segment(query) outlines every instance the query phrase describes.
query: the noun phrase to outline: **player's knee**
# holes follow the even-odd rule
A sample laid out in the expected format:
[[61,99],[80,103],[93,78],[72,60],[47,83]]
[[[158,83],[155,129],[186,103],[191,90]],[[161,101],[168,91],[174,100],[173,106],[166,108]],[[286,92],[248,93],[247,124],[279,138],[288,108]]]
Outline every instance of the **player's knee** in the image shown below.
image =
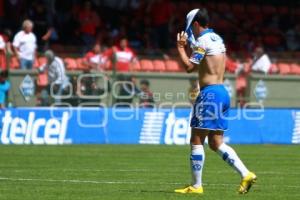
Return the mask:
[[216,152],[217,151],[219,146],[218,147],[218,143],[214,140],[209,140],[208,143],[211,150]]

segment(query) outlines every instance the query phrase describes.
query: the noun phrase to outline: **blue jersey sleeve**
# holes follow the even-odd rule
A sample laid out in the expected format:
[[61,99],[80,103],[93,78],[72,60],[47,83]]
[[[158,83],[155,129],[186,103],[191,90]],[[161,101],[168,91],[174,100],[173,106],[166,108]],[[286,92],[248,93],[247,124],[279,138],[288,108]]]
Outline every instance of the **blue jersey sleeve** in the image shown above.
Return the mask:
[[195,46],[197,47],[193,47],[193,51],[191,55],[189,60],[193,63],[196,64],[200,64],[205,55],[206,52],[204,48],[203,47],[199,47]]

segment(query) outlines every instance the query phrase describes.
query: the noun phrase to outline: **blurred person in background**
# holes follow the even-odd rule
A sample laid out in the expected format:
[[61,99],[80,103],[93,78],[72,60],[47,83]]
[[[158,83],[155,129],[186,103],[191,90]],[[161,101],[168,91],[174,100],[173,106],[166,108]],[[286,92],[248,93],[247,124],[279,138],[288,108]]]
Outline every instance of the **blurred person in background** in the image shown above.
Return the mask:
[[33,22],[35,26],[34,27],[34,31],[36,35],[37,39],[38,49],[39,52],[43,52],[48,48],[50,39],[52,34],[55,32],[53,26],[52,17],[50,13],[49,11],[48,13],[45,3],[41,0],[37,0],[39,1],[34,2],[29,12],[29,17]]
[[7,45],[7,39],[4,34],[1,34],[0,32],[0,69],[2,69],[2,70],[7,68],[6,61]]
[[[102,99],[102,95],[110,91],[110,86],[109,77],[105,75],[103,76],[104,80],[99,81],[99,78],[95,77],[87,71],[86,74],[88,75],[82,78],[81,79],[81,80],[78,92],[80,100],[80,103],[88,103],[84,105],[87,106],[98,106]],[[102,84],[105,80],[106,84]]]
[[114,46],[110,49],[105,52],[105,54],[106,56],[111,58],[113,62],[116,66],[116,71],[120,72],[124,72],[131,71],[132,65],[133,63],[137,61],[137,58],[135,53],[128,45],[128,41],[126,38],[122,38],[120,41],[119,46]]
[[5,69],[6,67],[6,43],[2,35],[0,33],[0,67],[1,69]]
[[[80,10],[80,6],[78,2],[78,4],[72,4],[71,5],[69,1],[55,1],[55,8],[56,12],[54,16],[57,34],[59,35],[59,43],[64,44],[78,46],[82,45],[81,39],[80,24],[78,14]],[[82,53],[82,50],[78,50],[78,53]]]
[[262,73],[267,74],[269,71],[271,67],[271,61],[269,57],[264,51],[263,47],[259,46],[260,47],[256,47],[254,53],[254,57],[251,66],[251,70],[254,72]]
[[300,51],[300,24],[299,24],[295,26],[290,28],[286,33],[285,36],[288,50],[295,51]]
[[154,101],[153,94],[150,89],[150,82],[148,80],[144,79],[140,81],[140,86],[139,101],[140,107],[147,108],[153,108],[155,103]]
[[33,22],[29,20],[25,20],[22,25],[23,29],[16,34],[13,40],[13,45],[16,55],[19,60],[21,69],[32,69],[36,54],[37,43],[36,45],[37,40],[35,34],[32,32],[33,28]]
[[8,80],[8,71],[6,70],[2,71],[1,70],[0,77],[0,108],[5,108],[6,102],[6,97],[8,96],[8,92],[10,88],[10,82]]
[[14,34],[19,28],[19,24],[20,24],[22,19],[24,19],[23,16],[26,9],[26,0],[5,0],[4,3],[4,14],[5,20],[3,20],[4,25],[5,27],[10,29]]
[[152,21],[152,26],[154,31],[153,36],[153,41],[152,41],[155,45],[156,47],[164,50],[168,50],[169,46],[169,24],[171,20],[172,16],[172,5],[169,0],[151,0],[149,4],[147,10],[147,11],[151,17]]
[[100,43],[96,43],[91,51],[87,52],[84,57],[83,64],[87,66],[90,70],[91,69],[102,71],[107,68],[108,64],[108,60],[106,56],[103,53],[101,48],[101,44]]
[[119,90],[116,98],[115,101],[117,107],[130,107],[133,101],[133,99],[140,91],[137,86],[136,83],[136,78],[133,76],[123,75],[119,75],[118,79],[120,88]]
[[13,55],[13,52],[10,40],[11,36],[12,35],[10,30],[8,29],[6,29],[2,32],[0,32],[0,69],[5,70],[3,69],[7,69],[8,66],[6,65],[8,64],[7,61],[9,61],[10,56]]
[[62,59],[56,56],[55,55],[53,51],[49,50],[45,51],[45,56],[47,60],[47,63],[40,67],[38,69],[40,73],[46,72],[48,75],[48,84],[47,89],[49,93],[54,95],[56,96],[50,96],[55,99],[55,103],[60,103],[61,101],[61,95],[63,95],[64,90],[66,90],[69,85],[69,80],[67,76],[66,77],[65,67]]
[[83,51],[84,53],[91,49],[93,44],[95,43],[95,41],[97,30],[100,24],[100,19],[98,15],[92,8],[92,3],[89,1],[85,1],[83,7],[79,12],[79,16],[80,28],[81,36],[84,44]]

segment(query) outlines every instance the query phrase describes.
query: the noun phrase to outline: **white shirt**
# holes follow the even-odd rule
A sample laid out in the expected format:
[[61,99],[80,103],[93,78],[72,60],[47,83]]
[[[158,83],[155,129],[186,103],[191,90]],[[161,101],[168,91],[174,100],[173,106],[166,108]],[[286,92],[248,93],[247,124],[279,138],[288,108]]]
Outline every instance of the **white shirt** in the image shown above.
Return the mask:
[[257,59],[252,66],[252,70],[255,71],[260,71],[265,73],[269,73],[268,72],[271,66],[271,62],[270,59],[267,54],[264,54],[264,55]]
[[37,46],[36,41],[36,37],[32,32],[28,33],[26,33],[22,30],[23,31],[19,31],[15,36],[13,40],[13,45],[14,47],[19,49],[20,58],[29,60],[33,60],[35,55],[35,51]]
[[48,71],[48,80],[50,84],[53,83],[61,85],[63,85],[63,89],[67,85],[69,81],[66,75],[65,71],[65,67],[63,62],[61,58],[57,57],[55,57],[53,61],[49,64],[46,64],[41,67],[40,68],[41,71],[44,71],[46,68]]
[[134,57],[134,54],[130,51],[127,50],[123,51],[119,50],[121,51],[118,50],[116,53],[116,57],[118,62],[124,62],[126,63],[131,62]]
[[5,48],[5,42],[2,36],[0,34],[0,50],[4,50]]
[[107,59],[105,59],[107,58],[98,54],[95,55],[91,57],[90,58],[89,60],[91,63],[98,64],[100,65],[105,63]]
[[212,29],[206,29],[205,31],[201,33],[201,34],[194,43],[190,44],[193,51],[191,56],[190,59],[191,62],[196,64],[200,64],[201,60],[203,59],[205,55],[216,55],[227,52],[226,51],[226,49],[222,39],[218,34],[214,33]]

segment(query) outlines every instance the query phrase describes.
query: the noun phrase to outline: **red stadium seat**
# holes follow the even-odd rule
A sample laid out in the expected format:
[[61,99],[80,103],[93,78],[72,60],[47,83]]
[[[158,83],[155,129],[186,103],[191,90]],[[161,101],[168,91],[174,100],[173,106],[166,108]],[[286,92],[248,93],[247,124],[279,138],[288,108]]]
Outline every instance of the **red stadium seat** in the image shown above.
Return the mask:
[[77,63],[75,59],[73,58],[65,58],[64,61],[67,69],[70,70],[76,70],[77,68]]
[[178,62],[175,60],[167,60],[166,62],[165,60],[166,70],[167,71],[172,72],[176,72],[183,71],[181,67],[180,67]]
[[131,68],[132,66],[132,71],[141,71],[141,66],[139,61],[135,61],[134,63],[133,61]]
[[14,56],[15,57],[11,57],[10,61],[10,65],[9,65],[11,69],[16,69],[20,68],[20,65],[18,59]]
[[153,62],[155,72],[156,71],[158,71],[163,72],[161,71],[166,71],[166,69],[165,62],[162,60],[154,60]]
[[37,68],[40,67],[38,60],[38,59],[37,57],[34,61],[33,66],[33,68]]
[[278,73],[279,70],[277,65],[275,64],[271,64],[271,68],[270,66],[269,72],[270,74],[274,74]]
[[88,66],[83,63],[83,58],[76,58],[77,69],[82,70],[87,70],[90,68]]
[[285,75],[291,73],[290,65],[286,63],[278,63],[278,67],[279,71],[280,74]]
[[140,62],[141,67],[142,71],[154,71],[154,67],[152,61],[147,59],[142,59]]
[[290,65],[291,73],[291,74],[298,75],[300,75],[300,65],[295,63],[293,63]]
[[46,57],[38,57],[38,61],[40,66],[41,66],[47,63],[47,61]]
[[47,86],[48,82],[48,78],[47,73],[40,73],[39,75],[38,73],[37,81],[37,85],[42,87]]

